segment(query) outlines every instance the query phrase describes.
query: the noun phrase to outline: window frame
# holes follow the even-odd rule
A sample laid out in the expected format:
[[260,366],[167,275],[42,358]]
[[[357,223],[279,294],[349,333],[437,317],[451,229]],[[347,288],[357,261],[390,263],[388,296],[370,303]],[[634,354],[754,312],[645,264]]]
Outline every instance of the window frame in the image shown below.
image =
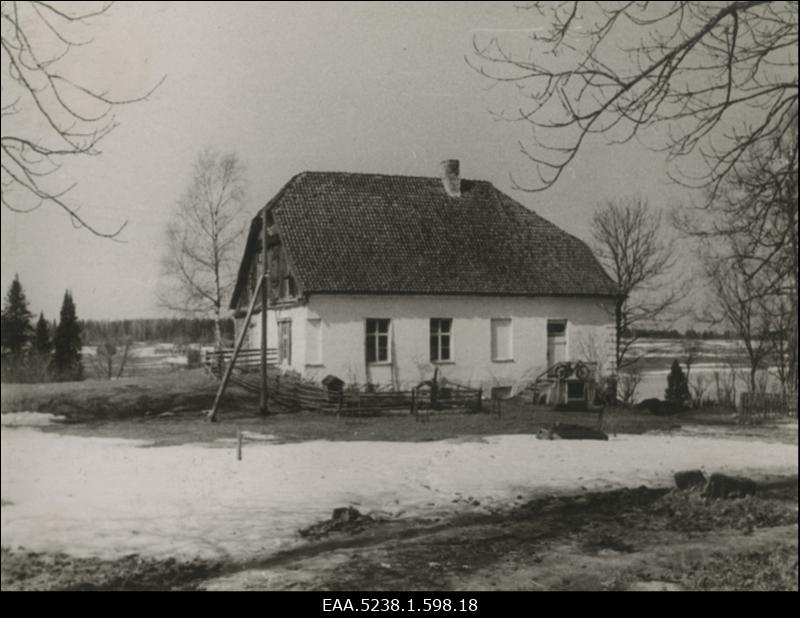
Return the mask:
[[[292,365],[292,320],[288,318],[286,319],[281,319],[277,321],[278,331],[278,360],[279,364],[283,364],[285,360],[288,365]],[[288,341],[288,353],[285,353],[284,346]],[[288,337],[285,337],[286,331],[288,331]]]
[[[382,365],[391,364],[391,335],[392,331],[391,318],[365,318],[365,335],[364,339],[365,347],[365,362],[369,365]],[[385,338],[385,358],[381,358],[381,340]],[[385,333],[381,327],[385,325]],[[372,326],[376,327],[373,329],[369,328]]]
[[[453,343],[453,318],[430,318],[429,323],[429,350],[430,362],[434,364],[450,364],[454,363]],[[443,358],[442,354],[443,346],[443,341],[446,339],[447,358]],[[446,323],[447,325],[446,331],[441,327]]]
[[[510,317],[494,317],[490,319],[490,355],[492,363],[509,363],[514,362],[513,327],[513,319]],[[504,357],[499,356],[496,335],[496,330],[495,325],[501,322],[507,322],[508,326],[508,339],[507,346],[508,355]]]

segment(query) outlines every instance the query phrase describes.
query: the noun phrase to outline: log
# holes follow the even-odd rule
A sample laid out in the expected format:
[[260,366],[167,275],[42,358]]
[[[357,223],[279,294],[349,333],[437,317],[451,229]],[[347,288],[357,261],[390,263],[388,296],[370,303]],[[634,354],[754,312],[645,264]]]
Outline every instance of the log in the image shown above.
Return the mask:
[[720,473],[716,473],[711,475],[702,494],[705,497],[711,499],[723,499],[738,498],[756,494],[756,483],[751,479],[744,477],[738,477],[728,476]]
[[561,439],[578,440],[589,439],[606,441],[609,439],[607,434],[594,428],[571,424],[564,424],[558,423],[550,428],[541,428],[537,433],[537,438],[542,439]]
[[675,473],[674,479],[677,489],[682,490],[688,490],[701,489],[706,486],[707,480],[705,476],[701,470],[688,470]]

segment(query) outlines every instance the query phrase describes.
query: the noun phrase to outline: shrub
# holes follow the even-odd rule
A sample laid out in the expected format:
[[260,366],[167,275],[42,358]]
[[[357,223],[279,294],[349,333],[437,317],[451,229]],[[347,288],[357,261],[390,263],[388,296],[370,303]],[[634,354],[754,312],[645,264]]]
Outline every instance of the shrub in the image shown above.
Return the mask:
[[667,388],[665,394],[665,400],[669,402],[680,404],[692,401],[687,378],[678,360],[674,360],[672,364],[670,372],[667,377]]

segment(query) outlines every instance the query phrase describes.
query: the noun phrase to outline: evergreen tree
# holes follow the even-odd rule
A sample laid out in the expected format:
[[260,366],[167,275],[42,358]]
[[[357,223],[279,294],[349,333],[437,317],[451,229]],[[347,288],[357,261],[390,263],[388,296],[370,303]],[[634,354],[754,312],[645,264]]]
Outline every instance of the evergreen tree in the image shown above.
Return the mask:
[[40,313],[40,315],[36,325],[33,346],[34,350],[41,355],[49,355],[52,350],[52,343],[50,333],[50,328],[48,323],[45,319],[43,313]]
[[674,360],[672,364],[670,372],[667,377],[668,385],[665,394],[665,399],[670,402],[683,403],[691,398],[687,377],[678,361]]
[[75,305],[71,293],[68,289],[65,294],[60,313],[60,319],[54,336],[54,364],[60,380],[65,381],[82,379],[81,351],[82,345],[80,324],[77,319]]
[[34,333],[30,323],[33,316],[28,307],[28,301],[16,274],[8,291],[2,313],[1,338],[3,352],[11,354],[15,358],[19,359],[31,341]]

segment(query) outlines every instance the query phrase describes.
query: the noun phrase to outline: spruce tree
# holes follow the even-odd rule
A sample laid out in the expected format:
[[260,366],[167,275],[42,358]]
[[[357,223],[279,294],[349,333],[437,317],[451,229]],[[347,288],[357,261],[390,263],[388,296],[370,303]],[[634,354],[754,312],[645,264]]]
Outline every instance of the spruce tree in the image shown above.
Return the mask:
[[18,360],[31,342],[33,335],[33,330],[30,323],[33,316],[28,307],[28,301],[16,274],[6,296],[5,304],[2,310],[1,340],[3,352],[11,355]]
[[670,372],[667,377],[668,385],[665,394],[665,400],[676,403],[683,403],[691,398],[689,388],[687,377],[678,361],[674,360],[672,364]]
[[54,336],[54,364],[60,380],[65,381],[82,379],[81,351],[82,345],[80,324],[77,319],[75,305],[71,293],[68,289],[65,293],[60,313],[60,319]]
[[45,319],[43,313],[40,313],[40,315],[36,325],[33,345],[34,351],[42,355],[49,355],[52,350],[52,343],[50,333],[50,328],[48,323]]
[[51,327],[41,311],[39,318],[36,324],[33,342],[32,351],[27,362],[28,380],[36,382],[46,382],[52,379],[51,371],[53,362],[52,355],[52,348]]

